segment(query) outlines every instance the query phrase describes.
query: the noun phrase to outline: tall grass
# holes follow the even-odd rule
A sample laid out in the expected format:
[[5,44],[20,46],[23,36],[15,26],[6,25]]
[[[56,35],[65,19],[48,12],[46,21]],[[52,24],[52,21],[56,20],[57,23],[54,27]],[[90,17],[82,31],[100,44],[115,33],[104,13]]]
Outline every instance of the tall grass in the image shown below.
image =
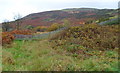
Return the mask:
[[[53,49],[51,45],[52,43],[48,42],[48,40],[42,40],[40,41],[14,41],[14,42],[11,46],[3,47],[3,71],[73,71],[71,70],[78,71],[117,71],[118,69],[118,65],[117,67],[118,61],[116,57],[118,56],[117,51],[106,51],[102,52],[102,55],[97,56],[98,53],[95,53],[97,54],[90,57],[85,58],[79,57],[82,56],[84,57],[84,54],[83,54],[76,56],[75,55],[75,54],[70,53],[67,51],[59,47],[60,48]],[[95,51],[98,52],[100,51]],[[91,52],[93,52],[92,50]],[[112,57],[114,58],[111,58]]]
[[[65,30],[48,40],[48,39],[41,40],[15,41],[10,45],[3,46],[3,60],[2,58],[3,66],[3,71],[74,71],[72,70],[77,71],[117,71],[119,70],[118,65],[118,49],[119,49],[117,45],[117,35],[118,31],[116,26],[103,26],[103,27],[96,25],[86,25],[88,26],[78,27],[73,27]],[[94,42],[101,42],[102,45],[97,44]]]

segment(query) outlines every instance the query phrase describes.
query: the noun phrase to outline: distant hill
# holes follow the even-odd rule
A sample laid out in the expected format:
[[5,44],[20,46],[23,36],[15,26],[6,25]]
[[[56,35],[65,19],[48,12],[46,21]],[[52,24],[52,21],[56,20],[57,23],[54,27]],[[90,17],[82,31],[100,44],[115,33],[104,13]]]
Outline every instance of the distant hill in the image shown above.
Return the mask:
[[[71,23],[75,25],[79,25],[91,22],[91,21],[95,21],[103,19],[103,21],[112,17],[118,16],[117,15],[117,9],[103,9],[87,8],[68,8],[70,9],[56,10],[52,11],[48,11],[36,13],[30,14],[22,18],[22,26],[28,26],[26,25],[37,26],[49,26],[54,23],[58,23],[62,24],[64,21],[65,20],[69,20],[70,22]],[[14,27],[14,22],[12,24]]]
[[105,21],[98,23],[101,25],[115,25],[119,24],[119,21],[118,21],[120,18],[118,19],[119,18],[116,18],[112,19]]

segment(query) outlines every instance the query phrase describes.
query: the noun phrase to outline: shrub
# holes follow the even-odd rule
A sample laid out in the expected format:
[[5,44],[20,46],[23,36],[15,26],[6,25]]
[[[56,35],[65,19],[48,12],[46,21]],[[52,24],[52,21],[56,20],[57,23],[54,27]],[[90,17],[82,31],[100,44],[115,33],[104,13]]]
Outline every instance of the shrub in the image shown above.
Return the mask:
[[[67,40],[67,42],[75,44],[82,45],[84,47],[93,49],[97,49],[102,50],[111,49],[118,48],[118,36],[117,38],[119,31],[118,33],[118,29],[117,25],[109,26],[102,26],[94,24],[89,25],[91,24],[83,26],[70,27],[69,29],[68,29],[62,32],[51,38],[53,40]],[[58,42],[59,41],[55,42],[58,43]]]
[[6,44],[10,44],[14,39],[14,37],[11,33],[7,32],[2,32],[2,45]]
[[47,30],[49,31],[53,31],[59,29],[61,27],[63,27],[59,24],[55,23],[51,25]]
[[10,32],[12,34],[21,34],[26,35],[30,35],[35,32],[28,30],[15,30]]
[[29,30],[13,30],[15,31],[7,32],[2,32],[2,45],[7,44],[9,44],[15,39],[14,34],[20,34],[27,35],[31,35],[35,32],[33,32]]
[[66,37],[67,37],[67,32],[68,31],[64,30],[63,31],[57,34],[54,35],[56,36],[51,37],[50,40],[54,40],[60,38],[58,39],[62,39]]

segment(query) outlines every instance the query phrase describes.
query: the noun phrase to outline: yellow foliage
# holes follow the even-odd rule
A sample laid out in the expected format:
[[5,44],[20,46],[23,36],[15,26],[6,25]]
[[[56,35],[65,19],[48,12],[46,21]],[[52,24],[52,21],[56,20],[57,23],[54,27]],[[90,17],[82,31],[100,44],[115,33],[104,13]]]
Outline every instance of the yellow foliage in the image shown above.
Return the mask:
[[51,31],[57,30],[60,26],[59,24],[55,23],[53,24],[46,30]]

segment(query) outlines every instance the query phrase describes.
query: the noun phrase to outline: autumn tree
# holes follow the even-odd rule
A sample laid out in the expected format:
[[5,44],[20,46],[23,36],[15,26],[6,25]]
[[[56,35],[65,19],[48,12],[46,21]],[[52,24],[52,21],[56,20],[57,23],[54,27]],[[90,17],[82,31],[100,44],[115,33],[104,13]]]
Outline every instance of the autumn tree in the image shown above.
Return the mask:
[[53,23],[47,30],[49,31],[53,31],[59,29],[60,27],[61,26],[57,23]]
[[22,16],[20,14],[16,14],[14,17],[14,18],[16,25],[16,29],[19,30],[20,30],[20,26],[22,22],[22,20],[21,22]]

